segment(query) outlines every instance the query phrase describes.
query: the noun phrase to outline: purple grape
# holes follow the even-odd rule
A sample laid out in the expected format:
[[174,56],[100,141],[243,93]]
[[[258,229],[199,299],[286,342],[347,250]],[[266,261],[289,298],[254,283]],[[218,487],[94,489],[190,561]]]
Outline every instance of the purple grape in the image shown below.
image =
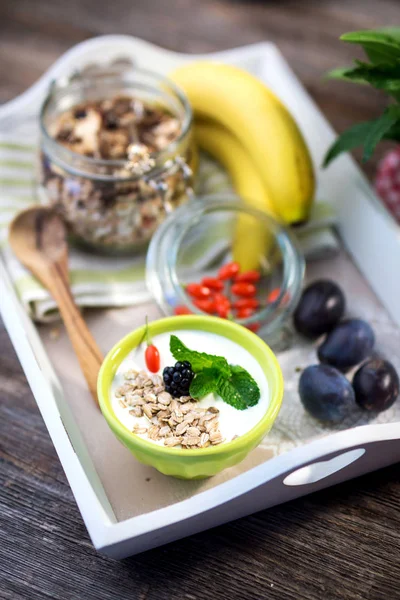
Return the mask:
[[354,390],[350,383],[343,374],[334,368],[326,365],[314,365],[305,369],[300,377],[299,386],[299,393],[301,401],[307,411],[314,417],[320,420],[333,423],[339,423],[356,407]]
[[364,410],[381,412],[391,407],[396,400],[399,394],[399,377],[394,367],[390,362],[380,359],[375,359],[367,362],[361,366],[355,374],[353,380],[353,386],[357,402]]
[[333,329],[343,316],[345,309],[345,298],[343,292],[337,284],[329,280],[320,280],[311,284],[304,290],[294,314],[294,325],[297,331],[308,338],[314,338]]
[[342,371],[346,371],[350,368],[360,363],[370,355],[374,345],[375,337],[372,329],[368,323],[360,319],[351,319],[341,323],[327,335],[325,340],[318,349],[318,357],[321,363],[328,364],[337,368]]

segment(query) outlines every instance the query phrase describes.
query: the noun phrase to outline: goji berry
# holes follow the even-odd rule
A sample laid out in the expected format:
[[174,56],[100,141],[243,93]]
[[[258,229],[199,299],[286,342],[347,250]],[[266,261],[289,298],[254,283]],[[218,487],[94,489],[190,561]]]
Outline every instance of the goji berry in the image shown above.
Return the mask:
[[247,308],[242,308],[237,310],[236,315],[236,317],[241,319],[246,318],[254,314],[255,309],[250,307],[245,307]]
[[213,314],[215,311],[216,307],[214,299],[202,298],[198,299],[194,299],[193,302],[194,305],[201,310],[209,314]]
[[146,315],[146,325],[145,334],[147,346],[145,352],[145,362],[147,367],[149,371],[153,373],[157,373],[160,368],[160,355],[158,350],[155,345],[151,343],[149,332],[148,319]]
[[259,272],[260,271],[253,270],[242,273],[239,273],[235,278],[235,282],[242,282],[255,283],[259,281],[261,276]]
[[195,298],[209,298],[211,294],[211,290],[207,287],[203,285],[196,283],[191,283],[186,285],[185,290],[189,295]]
[[217,278],[210,277],[207,277],[203,278],[201,283],[202,285],[207,287],[211,290],[216,291],[218,292],[223,290],[224,286],[223,282],[217,279]]
[[218,315],[222,318],[227,318],[229,314],[229,312],[231,308],[231,303],[229,299],[223,294],[220,294],[220,293],[215,295],[214,299],[215,305],[215,309]]
[[146,365],[149,371],[153,373],[157,373],[160,368],[160,355],[158,350],[152,343],[146,347],[145,354],[145,359]]
[[257,290],[254,284],[245,282],[241,282],[237,283],[234,283],[231,288],[231,290],[234,295],[245,297],[251,297],[255,295],[257,291]]
[[[281,293],[281,289],[280,288],[276,288],[271,291],[267,297],[267,301],[268,303],[272,303],[277,301]],[[281,301],[285,304],[289,301],[289,297],[290,297],[288,293],[286,293]]]
[[233,308],[238,310],[241,309],[246,308],[250,308],[257,309],[259,305],[259,301],[255,298],[238,298],[240,299],[234,301],[232,305]]
[[218,274],[218,278],[222,280],[227,280],[232,279],[239,273],[240,267],[239,263],[235,262],[231,262],[224,265],[219,269]]
[[253,332],[253,333],[257,333],[261,326],[261,324],[256,322],[257,323],[253,323],[246,325],[246,328]]
[[187,315],[192,314],[192,313],[188,307],[184,305],[179,305],[174,308],[174,314],[178,316],[181,315]]

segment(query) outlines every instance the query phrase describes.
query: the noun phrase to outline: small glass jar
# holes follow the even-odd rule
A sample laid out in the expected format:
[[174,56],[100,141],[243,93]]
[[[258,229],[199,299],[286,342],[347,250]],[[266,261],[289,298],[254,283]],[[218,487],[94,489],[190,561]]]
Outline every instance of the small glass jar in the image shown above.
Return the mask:
[[[251,208],[231,194],[195,199],[177,210],[163,223],[154,236],[148,250],[146,269],[147,285],[161,310],[167,315],[191,313],[219,315],[215,305],[205,304],[187,293],[185,286],[189,283],[200,283],[206,277],[216,278],[221,266],[235,260],[241,265],[241,271],[255,270],[260,275],[256,285],[256,293],[251,296],[258,306],[252,311],[237,311],[238,301],[247,299],[232,292],[232,281],[223,282],[225,288],[219,292],[228,298],[230,306],[227,317],[257,333],[275,350],[282,350],[290,345],[292,337],[290,318],[300,298],[305,266],[303,257],[289,231],[280,225],[265,213]],[[216,292],[212,291],[212,297],[216,298]]]
[[[56,207],[67,223],[72,240],[104,253],[136,253],[145,249],[153,234],[168,214],[187,200],[191,190],[192,176],[190,165],[193,158],[191,140],[191,130],[192,116],[190,106],[182,92],[171,81],[152,73],[135,69],[100,72],[76,76],[68,80],[53,84],[42,107],[40,118],[41,132],[41,152],[39,162],[40,198],[42,202]],[[116,160],[101,159],[74,152],[52,137],[50,130],[59,115],[85,102],[113,99],[118,95],[139,100],[145,107],[154,105],[176,118],[180,124],[178,136],[161,150],[149,153],[146,160],[133,168],[125,158]]]

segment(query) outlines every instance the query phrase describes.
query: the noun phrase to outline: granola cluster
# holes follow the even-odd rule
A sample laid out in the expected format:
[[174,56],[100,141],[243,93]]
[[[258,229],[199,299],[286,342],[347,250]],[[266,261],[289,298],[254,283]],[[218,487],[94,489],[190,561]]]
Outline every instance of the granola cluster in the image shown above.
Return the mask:
[[[181,134],[181,122],[160,106],[146,105],[140,100],[124,96],[117,96],[103,101],[88,101],[58,115],[48,127],[50,135],[63,147],[75,153],[75,159],[63,159],[63,164],[70,164],[72,168],[62,167],[59,160],[43,151],[40,163],[40,178],[47,202],[56,207],[68,225],[72,235],[93,247],[105,250],[129,251],[143,248],[149,241],[166,214],[187,199],[187,183],[182,169],[165,169],[158,177],[157,181],[151,177],[151,169],[154,165],[153,153],[161,151]],[[88,159],[101,159],[103,163],[87,163]],[[142,165],[147,165],[150,174],[141,171]],[[184,158],[188,161],[190,157],[186,148]],[[76,170],[88,174],[84,176],[77,174]],[[123,161],[119,166],[110,161]]]
[[180,446],[185,449],[194,448],[205,448],[211,445],[221,444],[224,440],[219,429],[219,411],[217,407],[200,408],[194,399],[189,396],[174,398],[166,391],[161,376],[150,374],[144,371],[130,370],[124,374],[125,383],[116,390],[115,394],[123,408],[128,410],[130,414],[138,419],[133,429],[133,433],[145,435],[152,441],[163,441],[166,447]]
[[49,126],[49,132],[57,141],[70,150],[79,154],[100,159],[112,160],[129,159],[129,148],[131,144],[143,144],[150,153],[162,150],[171,142],[179,136],[181,128],[179,120],[159,106],[146,105],[140,100],[125,96],[115,96],[114,98],[97,101],[90,101],[77,105],[73,108],[60,114],[54,122]]

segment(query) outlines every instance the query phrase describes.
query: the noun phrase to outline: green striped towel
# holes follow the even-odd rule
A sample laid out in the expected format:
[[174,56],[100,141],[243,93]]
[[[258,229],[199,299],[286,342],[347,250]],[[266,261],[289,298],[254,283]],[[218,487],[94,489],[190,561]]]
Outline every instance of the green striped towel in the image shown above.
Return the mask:
[[[7,241],[9,222],[18,211],[38,202],[35,181],[35,167],[38,132],[32,119],[27,119],[12,129],[12,133],[5,132],[0,135],[0,238],[2,256],[22,303],[32,318],[37,321],[47,321],[58,318],[53,299],[35,278],[23,268],[13,255]],[[134,305],[148,302],[152,299],[144,281],[145,257],[122,258],[98,256],[85,253],[75,248],[70,248],[70,275],[73,294],[79,306],[97,307]],[[311,220],[307,225],[295,231],[300,245],[307,258],[324,258],[337,252],[338,243],[331,229],[335,220],[331,207],[324,203],[317,203]],[[217,164],[206,157],[201,158],[195,193],[202,195],[231,191],[230,181],[226,174]]]

